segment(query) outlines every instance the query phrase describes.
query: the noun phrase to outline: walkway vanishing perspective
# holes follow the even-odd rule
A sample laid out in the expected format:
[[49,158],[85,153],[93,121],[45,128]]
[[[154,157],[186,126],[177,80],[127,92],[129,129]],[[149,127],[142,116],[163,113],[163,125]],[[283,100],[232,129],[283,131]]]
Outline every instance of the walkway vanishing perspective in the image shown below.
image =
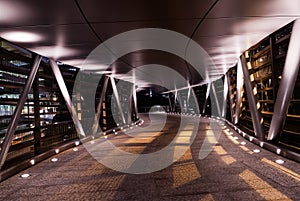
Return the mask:
[[[101,164],[93,158],[83,145],[77,147],[58,154],[0,183],[0,200],[46,200],[50,201],[59,200],[76,200],[80,201],[87,200],[186,200],[217,200],[221,201],[232,200],[300,200],[300,164],[281,157],[259,147],[244,139],[229,127],[224,128],[219,139],[215,138],[209,125],[210,119],[201,117],[197,134],[191,146],[181,158],[168,167],[158,171],[146,174],[126,174],[108,168]],[[160,122],[159,114],[151,117],[151,123],[147,116],[142,116],[144,123],[141,127],[132,129],[130,137],[121,132],[116,135],[105,136],[118,148],[128,152],[145,154],[154,152],[162,149],[170,143],[177,133],[181,118],[190,118],[192,123],[196,117],[185,117],[169,114],[162,130],[158,129]],[[215,145],[209,155],[203,159],[199,160],[199,152],[205,138],[211,143]],[[175,145],[180,147],[189,140],[183,140]],[[21,177],[24,173],[31,175],[26,178]],[[187,127],[186,133],[191,130]]]

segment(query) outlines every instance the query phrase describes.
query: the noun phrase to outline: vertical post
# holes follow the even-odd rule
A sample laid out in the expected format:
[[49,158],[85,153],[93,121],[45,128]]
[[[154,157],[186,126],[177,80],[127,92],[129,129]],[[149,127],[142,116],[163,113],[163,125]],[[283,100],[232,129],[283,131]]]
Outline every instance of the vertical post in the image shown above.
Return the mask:
[[[221,114],[223,118],[226,118],[227,102],[227,98],[229,89],[228,85],[229,85],[228,79],[227,75],[228,77],[228,73],[224,75],[224,85],[223,89],[224,87],[223,96],[223,103],[222,112]],[[231,104],[230,106],[230,111],[232,114]]]
[[84,136],[84,137],[86,136],[83,129],[81,124],[78,118],[77,113],[75,109],[66,86],[59,68],[56,62],[52,59],[50,59],[50,64],[59,87],[66,103],[68,109],[71,114],[72,118],[76,128],[78,134]]
[[210,93],[211,83],[208,83],[207,85],[206,98],[203,106],[203,110],[202,113],[204,114],[206,111],[206,107],[208,99]]
[[175,113],[176,107],[176,102],[178,94],[178,92],[176,88],[175,90],[174,102],[174,106],[173,110]]
[[234,120],[234,124],[236,124],[238,123],[241,112],[242,95],[242,91],[244,83],[244,76],[241,61],[239,58],[237,69],[237,88],[236,101],[235,116]]
[[234,108],[234,104],[237,104],[233,102],[233,100],[232,96],[234,96],[234,94],[232,92],[231,80],[229,74],[229,73],[228,71],[225,75],[225,76],[227,80],[228,95],[229,97],[229,105],[231,118],[231,122],[234,122],[235,114]]
[[[217,94],[215,87],[213,83],[211,83],[211,88],[213,93],[211,94],[215,97],[216,103],[215,101],[216,105],[218,114],[220,117],[222,115],[222,111],[221,110],[220,105]],[[223,107],[223,104],[222,105]]]
[[169,107],[169,112],[172,112],[172,106],[170,97],[170,93],[168,93],[168,97]]
[[258,102],[257,101],[253,93],[253,88],[250,78],[249,72],[246,65],[246,60],[244,55],[242,55],[240,59],[241,59],[241,62],[244,75],[244,79],[247,92],[247,95],[249,103],[250,110],[253,122],[254,131],[256,136],[261,140],[264,140],[264,129],[262,123],[263,123],[262,119],[263,120],[261,115],[257,107]]
[[39,154],[40,146],[41,135],[40,122],[40,111],[39,94],[39,72],[37,72],[33,83],[33,91],[34,109],[34,117],[35,121],[34,134],[34,153],[35,155]]
[[274,107],[274,114],[273,114],[267,140],[274,140],[281,132],[283,128],[286,118],[291,97],[293,92],[297,77],[299,69],[300,61],[300,37],[299,39],[300,31],[300,21],[298,18],[294,23],[292,31],[286,58],[285,64],[283,70],[282,77],[278,91],[276,101]]
[[191,91],[192,95],[194,98],[196,110],[196,112],[195,110],[196,114],[199,114],[200,112],[198,101],[198,100],[195,93],[193,88],[191,88]]
[[28,77],[27,78],[25,85],[20,98],[16,107],[13,115],[9,124],[8,129],[1,147],[0,158],[0,168],[1,170],[4,163],[5,163],[12,139],[16,129],[22,110],[27,99],[27,96],[32,86],[35,77],[39,67],[40,62],[42,57],[40,55],[36,55],[30,72]]
[[110,77],[111,82],[113,91],[115,97],[119,112],[121,116],[122,122],[124,124],[126,123],[123,111],[121,105],[118,92],[116,86],[115,81],[113,77]]
[[95,135],[98,129],[100,116],[102,111],[102,106],[103,100],[105,97],[108,81],[108,77],[106,76],[104,76],[104,81],[100,96],[99,98],[99,102],[97,106],[97,110],[94,118],[94,122],[92,128],[92,135]]
[[137,120],[138,116],[138,112],[137,101],[136,86],[134,83],[133,86],[132,91],[133,89],[132,93],[133,95],[133,99],[134,109],[135,117],[134,121]]

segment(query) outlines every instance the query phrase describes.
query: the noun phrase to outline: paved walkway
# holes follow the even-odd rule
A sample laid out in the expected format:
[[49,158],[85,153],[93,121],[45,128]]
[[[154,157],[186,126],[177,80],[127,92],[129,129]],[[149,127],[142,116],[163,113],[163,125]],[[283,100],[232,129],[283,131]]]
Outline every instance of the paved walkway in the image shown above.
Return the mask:
[[[222,201],[231,200],[300,200],[300,164],[283,158],[246,141],[246,145],[241,144],[244,140],[232,130],[224,130],[218,141],[212,133],[207,119],[201,119],[197,136],[191,146],[180,159],[167,168],[151,173],[138,175],[122,173],[112,170],[97,162],[81,144],[76,152],[72,149],[66,151],[55,156],[59,160],[51,162],[52,157],[0,183],[0,200],[35,200],[79,200],[167,200],[218,200]],[[122,133],[108,136],[109,140],[122,150],[134,153],[151,153],[161,150],[171,142],[178,131],[180,120],[178,116],[170,115],[164,128],[160,131],[156,130],[161,120],[152,120],[153,126],[149,129],[149,120],[144,116],[145,123],[141,127],[148,128],[146,132],[140,128],[131,131],[139,138],[132,138]],[[205,137],[208,143],[217,143],[208,156],[200,160],[198,156]],[[282,164],[276,163],[277,158],[286,162]],[[28,178],[20,177],[25,173],[31,174]],[[180,142],[175,146],[182,146],[185,142]],[[184,133],[192,130],[186,127]],[[190,119],[194,121],[193,117],[185,117]],[[261,152],[255,153],[256,148]],[[138,136],[143,132],[145,136]]]

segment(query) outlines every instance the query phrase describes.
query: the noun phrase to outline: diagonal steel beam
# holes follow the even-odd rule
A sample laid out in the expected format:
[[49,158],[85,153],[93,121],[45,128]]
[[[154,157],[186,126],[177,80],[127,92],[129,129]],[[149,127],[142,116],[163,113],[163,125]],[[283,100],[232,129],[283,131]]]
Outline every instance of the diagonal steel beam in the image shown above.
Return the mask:
[[[138,112],[137,101],[136,86],[137,85],[133,84],[132,92],[133,98],[134,110],[135,114],[135,118],[139,118],[138,117]],[[133,119],[135,120],[137,119]]]
[[113,91],[116,101],[118,108],[122,121],[123,124],[127,123],[126,122],[122,108],[120,101],[119,96],[115,82],[114,78],[112,77],[110,77],[111,82]]
[[206,107],[210,92],[211,84],[212,83],[208,83],[207,85],[206,96],[202,111],[203,115],[206,111]]
[[244,55],[243,55],[240,57],[241,61],[241,65],[243,70],[244,76],[244,80],[247,92],[247,96],[248,98],[250,111],[253,122],[254,132],[255,132],[255,136],[261,140],[263,140],[265,139],[264,134],[264,130],[261,113],[260,112],[257,107],[257,103],[258,103],[253,92],[253,88],[252,84],[250,80],[250,77],[248,69],[246,65],[246,60]]
[[63,77],[57,64],[53,59],[50,59],[50,64],[59,87],[66,103],[68,109],[71,114],[72,118],[76,128],[76,130],[78,134],[83,136],[84,137],[86,136],[81,124],[78,118],[77,113],[75,109],[71,99],[65,83]]
[[271,122],[267,140],[272,140],[276,138],[281,132],[283,128],[290,103],[291,98],[297,78],[299,69],[300,61],[300,37],[299,39],[300,31],[300,21],[299,19],[294,22],[286,58],[285,64],[283,70],[282,77],[278,91],[276,101],[274,107],[274,111]]
[[36,55],[30,72],[25,84],[24,89],[22,92],[19,100],[9,125],[3,142],[1,147],[0,158],[0,169],[2,169],[4,163],[5,163],[12,139],[16,129],[22,110],[27,99],[27,96],[30,91],[31,88],[35,77],[37,72],[42,58],[40,55]]
[[235,116],[234,120],[234,124],[236,124],[238,123],[241,112],[242,95],[242,91],[244,83],[244,76],[242,67],[241,60],[238,61],[237,72],[237,88],[236,101]]
[[104,79],[103,87],[99,98],[99,102],[97,106],[97,111],[94,118],[94,122],[92,128],[92,135],[95,135],[98,129],[99,125],[99,121],[102,110],[102,106],[103,100],[105,97],[109,77],[107,76],[105,76]]

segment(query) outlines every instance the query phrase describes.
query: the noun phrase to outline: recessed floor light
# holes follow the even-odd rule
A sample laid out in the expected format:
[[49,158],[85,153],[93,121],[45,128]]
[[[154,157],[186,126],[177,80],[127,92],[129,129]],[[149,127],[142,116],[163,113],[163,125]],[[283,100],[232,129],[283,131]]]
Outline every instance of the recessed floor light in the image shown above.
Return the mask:
[[242,141],[244,142],[239,143],[242,145],[246,145],[246,142]]
[[57,162],[58,160],[58,158],[52,158],[51,161],[53,162]]
[[283,164],[285,162],[283,160],[279,159],[278,158],[275,162],[279,164]]
[[78,151],[78,148],[73,148],[73,151]]
[[239,137],[234,137],[235,140],[239,139],[237,138]]
[[26,178],[30,176],[30,174],[26,173],[21,175],[22,178]]
[[254,149],[253,152],[256,153],[260,153],[260,150],[258,149]]

